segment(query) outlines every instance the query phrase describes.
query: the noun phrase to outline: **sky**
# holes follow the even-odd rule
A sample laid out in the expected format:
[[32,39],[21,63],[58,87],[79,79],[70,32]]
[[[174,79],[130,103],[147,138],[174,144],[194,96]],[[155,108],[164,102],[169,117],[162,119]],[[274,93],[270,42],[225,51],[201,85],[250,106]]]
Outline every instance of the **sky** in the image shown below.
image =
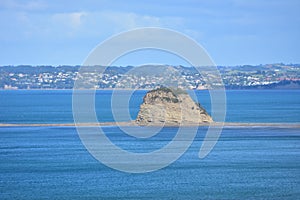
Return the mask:
[[[83,1],[69,0],[0,0],[0,65],[19,65],[23,64],[36,65],[80,65],[97,45],[113,35],[136,28],[147,27],[158,27],[171,29],[187,35],[203,46],[217,65],[239,65],[250,64],[255,65],[273,63],[300,63],[300,0],[294,0],[178,0],[153,0],[149,1],[137,0],[87,0]],[[173,55],[156,51],[151,52],[147,51],[124,56],[117,60],[114,64],[123,66],[147,63],[157,63],[177,65],[181,64],[188,65],[185,61]]]

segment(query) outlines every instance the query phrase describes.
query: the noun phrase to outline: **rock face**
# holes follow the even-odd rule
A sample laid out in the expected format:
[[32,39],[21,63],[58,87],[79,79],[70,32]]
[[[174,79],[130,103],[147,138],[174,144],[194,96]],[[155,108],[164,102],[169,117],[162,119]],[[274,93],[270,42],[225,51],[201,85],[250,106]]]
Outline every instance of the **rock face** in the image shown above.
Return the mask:
[[179,89],[173,90],[166,88],[160,88],[153,90],[149,91],[144,97],[143,102],[140,107],[140,110],[136,119],[136,124],[143,126],[165,126],[194,125],[213,122],[212,118],[208,114],[198,103],[194,102],[188,94],[184,91]]

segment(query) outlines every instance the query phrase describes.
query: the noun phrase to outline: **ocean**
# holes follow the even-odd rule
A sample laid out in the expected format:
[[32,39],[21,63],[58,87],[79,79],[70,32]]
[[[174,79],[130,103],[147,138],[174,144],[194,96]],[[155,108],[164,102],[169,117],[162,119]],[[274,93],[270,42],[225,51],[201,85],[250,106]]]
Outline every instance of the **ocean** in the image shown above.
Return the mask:
[[[0,123],[73,123],[72,106],[72,90],[0,90]],[[280,123],[300,123],[300,90],[226,90],[227,104],[227,109],[226,122],[257,122]],[[111,109],[111,102],[112,90],[101,90],[96,92],[95,103],[96,113],[99,121],[104,122],[114,121]],[[129,102],[129,107],[132,120],[136,117],[146,91],[135,91]],[[196,91],[197,99],[206,110],[210,113],[210,98],[209,91]],[[121,95],[125,91],[118,91]]]
[[[186,152],[176,161],[164,168],[153,172],[137,174],[121,172],[110,168],[95,159],[86,149],[82,143],[74,127],[53,127],[49,126],[37,127],[21,126],[23,127],[0,127],[0,199],[300,199],[300,128],[272,127],[225,127],[214,149],[204,159],[199,159],[198,155],[207,127],[200,127],[193,142]],[[227,109],[226,122],[232,122],[300,123],[300,90],[230,90],[226,91],[227,99]],[[7,91],[3,90],[0,93],[0,123],[20,123],[24,124],[37,123],[72,123],[72,91],[46,90],[47,91],[31,90]],[[125,134],[116,126],[107,126],[103,128],[110,139],[123,149],[138,152],[147,152],[154,151],[166,145],[174,136],[177,128],[167,127],[163,128],[159,134],[147,139],[135,139]],[[112,91],[97,91],[95,105],[99,122],[113,121],[110,99]],[[130,100],[129,105],[132,118],[136,116],[145,91],[136,91]],[[210,112],[210,100],[208,91],[197,91],[197,97],[205,108]]]

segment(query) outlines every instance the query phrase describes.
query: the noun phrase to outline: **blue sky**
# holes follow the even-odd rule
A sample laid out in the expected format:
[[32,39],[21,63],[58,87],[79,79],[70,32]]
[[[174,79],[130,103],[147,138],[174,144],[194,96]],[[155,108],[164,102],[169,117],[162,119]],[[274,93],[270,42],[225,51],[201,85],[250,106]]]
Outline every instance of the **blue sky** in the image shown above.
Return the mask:
[[[17,65],[21,64],[46,65],[82,64],[89,53],[97,44],[109,37],[120,32],[140,27],[161,27],[173,29],[191,37],[205,48],[217,65],[235,65],[276,63],[280,62],[289,63],[300,63],[300,13],[300,0],[294,0],[176,0],[154,0],[150,1],[134,0],[87,0],[83,1],[69,0],[31,0],[27,1],[15,0],[0,0],[0,65]],[[162,54],[158,52],[144,52],[144,55],[138,53],[120,59],[114,64],[119,65],[136,65],[149,62],[167,64],[186,64],[185,62],[171,55]]]

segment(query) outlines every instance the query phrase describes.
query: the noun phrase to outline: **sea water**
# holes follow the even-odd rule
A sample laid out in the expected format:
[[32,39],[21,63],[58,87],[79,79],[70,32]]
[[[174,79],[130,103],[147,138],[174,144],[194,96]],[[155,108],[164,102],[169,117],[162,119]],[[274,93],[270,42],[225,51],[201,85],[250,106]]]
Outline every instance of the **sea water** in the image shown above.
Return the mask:
[[[208,127],[200,127],[192,144],[188,149],[178,160],[166,167],[154,172],[134,174],[117,171],[106,166],[94,158],[86,149],[82,143],[74,127],[0,127],[0,199],[246,199],[300,199],[300,128],[258,127],[225,127],[214,149],[202,160],[197,156]],[[0,91],[0,123],[72,123],[72,91]],[[227,121],[240,122],[284,122],[295,123],[299,122],[300,92],[296,90],[284,91],[255,91],[227,91]],[[103,128],[108,137],[117,145],[123,149],[138,152],[147,152],[154,151],[166,145],[174,136],[177,128],[167,127],[162,129],[161,133],[146,139],[137,139],[122,133],[118,127],[108,126]],[[104,121],[113,120],[110,103],[111,91],[98,91],[96,98],[96,107],[98,118]],[[136,116],[141,100],[146,91],[138,91],[131,99],[129,104],[132,117]],[[203,106],[209,111],[209,93],[202,91],[197,94]]]
[[[300,90],[227,90],[226,93],[226,122],[251,122],[296,123],[300,122]],[[72,106],[72,90],[0,90],[0,123],[73,123]],[[114,121],[111,102],[113,91],[109,90],[101,90],[96,92],[95,99],[95,109],[99,121],[104,122]],[[146,92],[141,90],[133,93],[128,104],[129,111],[133,120],[136,117],[141,103]],[[209,113],[211,112],[210,95],[208,91],[195,91],[198,100],[201,104]],[[122,98],[122,94],[127,95],[129,92],[122,91],[116,91],[119,95],[117,96]]]
[[[154,172],[139,174],[133,174],[116,171],[100,163],[89,154],[80,141],[75,128],[69,127],[1,127],[0,132],[0,189],[1,199],[142,199],[146,198],[153,199],[243,199],[247,198],[274,199],[298,199],[300,195],[300,134],[298,129],[288,128],[271,128],[265,127],[249,128],[225,128],[218,142],[212,152],[203,159],[198,159],[198,152],[207,128],[200,128],[194,141],[185,154],[178,160],[167,167]],[[118,133],[117,127],[105,127],[106,134],[110,135],[125,149],[130,149],[134,144],[136,148],[154,150],[168,141],[168,134],[172,134],[172,128],[165,128],[162,134],[151,139],[147,142],[143,141],[133,141]]]

